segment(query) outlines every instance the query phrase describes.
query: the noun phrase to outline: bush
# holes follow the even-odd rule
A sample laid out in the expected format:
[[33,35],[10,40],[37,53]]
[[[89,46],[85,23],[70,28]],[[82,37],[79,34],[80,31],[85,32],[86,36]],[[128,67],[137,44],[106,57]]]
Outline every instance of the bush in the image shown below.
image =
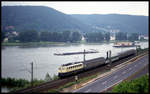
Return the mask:
[[125,81],[114,87],[112,91],[114,93],[148,93],[149,91],[148,92],[149,88],[149,79],[148,75],[144,75],[146,76],[143,76],[139,78],[129,81]]
[[53,80],[56,80],[60,78],[58,76],[54,74],[53,76]]
[[24,79],[18,79],[7,77],[9,78],[2,78],[1,81],[2,86],[6,86],[19,87],[23,87],[27,84],[29,84],[29,81]]

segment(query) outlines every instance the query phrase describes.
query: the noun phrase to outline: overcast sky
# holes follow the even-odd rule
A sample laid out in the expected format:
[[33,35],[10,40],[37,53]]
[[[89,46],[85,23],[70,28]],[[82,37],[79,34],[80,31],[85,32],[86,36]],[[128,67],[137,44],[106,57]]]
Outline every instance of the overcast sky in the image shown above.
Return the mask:
[[150,16],[148,15],[149,7],[148,9],[149,5],[147,0],[147,2],[145,1],[141,2],[143,1],[130,2],[124,1],[120,2],[116,1],[108,2],[109,1],[105,2],[104,1],[99,2],[97,1],[93,2],[88,1],[80,2],[82,1],[77,2],[73,1],[65,1],[61,2],[59,1],[51,2],[53,1],[49,2],[48,1],[44,2],[40,1],[24,2],[26,1],[22,2],[18,1],[19,2],[9,1],[2,1],[2,6],[7,5],[32,5],[36,6],[38,5],[42,6],[46,6],[50,7],[67,14],[113,14],[111,13],[120,14],[124,14],[135,15],[139,15]]

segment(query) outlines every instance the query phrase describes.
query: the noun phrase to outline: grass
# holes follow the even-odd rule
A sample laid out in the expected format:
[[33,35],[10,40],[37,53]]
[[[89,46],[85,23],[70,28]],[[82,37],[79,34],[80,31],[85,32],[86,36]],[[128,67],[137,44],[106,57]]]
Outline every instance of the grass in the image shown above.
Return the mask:
[[148,90],[149,86],[149,82],[148,84],[149,80],[149,79],[148,75],[143,75],[145,76],[141,76],[140,78],[133,79],[135,80],[128,81],[124,81],[117,85],[113,88],[112,93],[148,93],[149,89]]
[[87,81],[97,77],[99,75],[97,74],[87,77],[85,77],[81,79],[80,78],[77,82],[75,81],[66,83],[66,84],[62,86],[57,89],[51,89],[47,91],[48,93],[53,92],[59,92],[63,90],[65,88],[71,87],[72,86],[76,84],[78,84],[82,82],[82,83],[87,82]]

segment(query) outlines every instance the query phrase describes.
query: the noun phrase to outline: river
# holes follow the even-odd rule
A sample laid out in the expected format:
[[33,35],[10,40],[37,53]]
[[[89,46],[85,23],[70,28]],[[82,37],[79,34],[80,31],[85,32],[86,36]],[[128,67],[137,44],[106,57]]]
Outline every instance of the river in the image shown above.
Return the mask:
[[[58,72],[58,67],[62,64],[68,63],[71,62],[82,61],[83,59],[83,55],[75,55],[57,56],[52,54],[57,53],[70,52],[81,51],[86,50],[95,49],[99,51],[99,53],[86,54],[86,60],[98,57],[106,57],[106,52],[109,50],[113,51],[112,52],[112,56],[117,54],[119,52],[124,51],[130,49],[135,49],[135,47],[123,48],[116,48],[112,47],[113,45],[113,43],[96,43],[98,44],[92,43],[94,44],[69,44],[56,46],[38,47],[31,47],[9,46],[3,48],[5,49],[2,49],[2,66],[1,64],[2,70],[2,77],[8,77],[21,78],[26,79],[30,81],[31,77],[30,70],[31,72],[31,64],[29,63],[33,62],[34,74],[34,78],[39,79],[44,79],[46,75],[46,73],[49,73],[52,77],[55,73],[57,76]],[[140,42],[141,48],[148,48],[148,42]]]

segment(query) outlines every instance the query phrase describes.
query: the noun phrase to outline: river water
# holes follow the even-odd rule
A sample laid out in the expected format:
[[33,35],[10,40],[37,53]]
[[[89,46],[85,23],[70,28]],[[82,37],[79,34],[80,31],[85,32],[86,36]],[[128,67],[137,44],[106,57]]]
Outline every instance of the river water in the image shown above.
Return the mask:
[[[129,49],[135,49],[135,47],[123,48],[116,48],[112,47],[113,45],[113,43],[99,43],[95,44],[69,44],[58,46],[37,47],[22,47],[18,46],[4,47],[4,49],[2,49],[2,66],[2,77],[8,77],[21,78],[26,79],[30,81],[31,77],[30,70],[31,72],[31,64],[29,63],[33,62],[34,74],[34,78],[39,79],[44,79],[46,75],[46,73],[49,73],[52,77],[55,73],[57,76],[58,72],[58,68],[61,64],[65,64],[71,62],[81,61],[83,60],[83,56],[82,54],[78,55],[74,55],[58,56],[52,54],[57,53],[70,52],[81,51],[86,50],[95,49],[99,51],[99,53],[87,54],[86,55],[86,60],[98,57],[106,57],[106,52],[109,50],[113,51],[112,52],[112,56],[117,54],[119,52],[125,51]],[[148,42],[140,42],[141,48],[148,48]]]

